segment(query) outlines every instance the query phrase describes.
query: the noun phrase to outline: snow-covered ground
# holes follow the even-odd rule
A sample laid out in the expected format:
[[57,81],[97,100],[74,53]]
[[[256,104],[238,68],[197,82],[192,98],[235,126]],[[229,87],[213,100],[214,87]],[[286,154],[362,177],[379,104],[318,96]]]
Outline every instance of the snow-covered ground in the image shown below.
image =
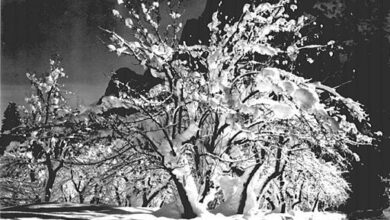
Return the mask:
[[[19,206],[17,207],[1,208],[0,213],[0,219],[75,219],[120,220],[158,220],[181,219],[180,215],[176,209],[172,207],[168,207],[160,209],[156,208],[114,207],[98,205],[84,205],[68,203],[66,204],[46,204]],[[259,211],[251,216],[235,215],[226,217],[221,214],[207,214],[197,218],[194,220],[247,220],[338,220],[347,219],[345,214],[321,212],[297,212],[288,214],[272,213],[267,213]],[[390,220],[390,209],[388,209],[383,211],[383,215],[375,218],[361,218],[360,220]]]
[[[175,209],[169,208],[158,209],[154,208],[115,207],[103,206],[96,206],[72,204],[46,204],[42,205],[34,205],[5,208],[1,210],[1,219],[49,219],[108,219],[120,219],[143,220],[157,220],[180,219],[180,214]],[[308,213],[298,212],[291,214],[283,214],[258,212],[250,216],[236,215],[227,217],[220,214],[209,214],[196,218],[198,220],[202,219],[209,220],[239,220],[243,219],[270,220],[310,220],[337,220],[346,219],[346,216],[342,214],[332,213]]]

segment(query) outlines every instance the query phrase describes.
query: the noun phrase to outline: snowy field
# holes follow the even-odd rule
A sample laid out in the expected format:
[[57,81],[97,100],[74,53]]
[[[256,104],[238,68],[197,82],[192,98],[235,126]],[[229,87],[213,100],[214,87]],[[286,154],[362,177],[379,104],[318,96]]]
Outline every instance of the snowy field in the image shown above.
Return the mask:
[[[118,207],[81,205],[73,204],[47,204],[43,205],[38,205],[22,206],[2,209],[1,214],[1,219],[84,219],[128,219],[139,220],[154,219],[158,220],[171,219],[181,219],[179,213],[172,208],[155,209],[151,208]],[[330,220],[347,219],[345,215],[336,213],[308,213],[298,212],[290,214],[283,214],[258,212],[250,216],[236,215],[227,217],[220,214],[208,214],[195,219],[230,220],[251,219],[262,220],[308,220],[312,219],[319,220]]]
[[[0,219],[104,219],[139,220],[157,220],[182,219],[174,207],[168,207],[160,209],[156,208],[115,207],[106,206],[70,204],[44,204],[2,208],[0,212]],[[345,214],[320,212],[297,212],[288,214],[272,213],[258,212],[251,216],[235,215],[226,217],[220,214],[209,214],[195,219],[199,220],[201,219],[210,220],[247,220],[245,219],[254,220],[337,220],[348,219]],[[390,209],[388,209],[383,211],[383,215],[381,216],[370,218],[357,218],[360,220],[390,220]]]

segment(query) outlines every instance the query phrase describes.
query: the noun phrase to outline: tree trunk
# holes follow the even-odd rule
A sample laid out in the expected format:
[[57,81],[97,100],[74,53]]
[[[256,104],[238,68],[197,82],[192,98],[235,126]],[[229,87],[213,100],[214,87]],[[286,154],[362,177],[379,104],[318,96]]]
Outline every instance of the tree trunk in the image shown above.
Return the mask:
[[49,202],[51,197],[51,193],[54,183],[56,175],[56,172],[52,171],[54,170],[49,170],[48,175],[48,179],[45,186],[45,193],[44,200],[45,202]]
[[[247,180],[246,181],[243,185],[243,188],[241,196],[239,203],[239,206],[237,212],[238,214],[242,214],[243,213],[245,208],[246,202],[248,196],[248,192],[247,192],[249,185],[257,171],[259,170],[263,163],[264,162],[265,152],[262,150],[259,152],[257,148],[253,148],[253,152],[255,156],[256,160],[256,164],[253,169],[249,175]],[[240,173],[234,170],[235,167],[232,167],[232,171],[238,175],[239,176],[241,176],[245,173]],[[260,156],[259,154],[260,152]]]
[[260,188],[260,190],[259,194],[262,194],[264,190],[271,181],[276,178],[280,175],[282,175],[284,171],[286,164],[286,162],[282,164],[281,160],[282,156],[282,149],[280,146],[277,150],[276,154],[276,158],[275,167],[271,175],[269,175]]
[[283,175],[280,175],[279,178],[279,184],[280,190],[279,188],[280,199],[281,209],[281,213],[285,213],[286,211],[286,200],[284,192],[285,190],[285,184],[283,179]]
[[168,188],[170,181],[173,178],[169,179],[167,183],[159,189],[157,190],[153,193],[145,200],[144,201],[142,205],[142,207],[147,207],[154,198],[162,191],[167,188]]
[[125,203],[125,207],[131,207],[131,196],[129,194],[126,194],[125,198],[126,196]]
[[60,187],[64,201],[64,202],[68,202],[67,201],[66,195],[64,191],[63,185],[60,185]]
[[291,208],[293,209],[302,202],[302,194],[304,182],[300,185],[299,196],[298,194],[298,199],[297,201],[293,203]]
[[271,210],[275,210],[276,207],[271,199],[272,198],[266,197],[266,200],[271,207]]
[[35,176],[35,172],[34,169],[31,169],[30,172],[30,178],[31,182],[35,182],[36,178]]
[[144,188],[142,192],[142,205],[140,206],[145,207],[147,207],[148,201],[147,202],[148,198],[147,200],[147,193],[148,195],[146,188]]
[[102,191],[103,187],[104,186],[100,186],[100,190],[99,187],[99,185],[97,184],[95,184],[94,189],[94,195],[90,202],[90,204],[99,204],[100,202],[100,195]]
[[247,197],[248,192],[247,192],[249,185],[253,178],[255,174],[261,166],[261,163],[257,163],[254,168],[253,168],[246,181],[243,185],[243,188],[241,196],[239,203],[239,205],[238,209],[237,214],[243,214],[246,203]]
[[[286,163],[284,163],[282,167],[281,163],[282,153],[282,149],[280,146],[277,150],[276,155],[276,159],[274,171],[265,179],[260,188],[259,194],[262,194],[267,185],[274,179],[276,178],[283,173]],[[244,184],[242,193],[238,209],[237,214],[243,214],[245,207],[248,194],[247,190],[249,185],[258,169],[261,167],[262,163],[260,163],[260,158],[258,158],[255,166],[249,175],[247,180]]]
[[47,168],[48,174],[48,178],[45,185],[45,189],[44,200],[45,202],[49,202],[51,197],[51,193],[55,180],[57,173],[62,167],[63,165],[63,161],[60,162],[56,168],[53,168],[53,165],[50,156],[52,156],[48,153],[46,153],[46,157],[45,162]]
[[201,196],[201,198],[199,202],[202,203],[204,202],[204,200],[210,191],[211,185],[210,174],[211,176],[211,170],[208,170],[205,175],[205,184],[203,192]]
[[80,204],[84,203],[84,197],[82,193],[79,193],[79,200]]
[[197,217],[192,207],[185,189],[184,186],[171,171],[170,173],[172,178],[176,186],[181,202],[183,206],[184,212],[182,217],[188,219]]
[[121,206],[121,200],[120,196],[119,189],[116,185],[115,187],[114,185],[116,198],[118,205],[119,206]]
[[317,211],[318,207],[319,197],[320,192],[318,192],[313,206],[312,208],[312,212],[313,212]]

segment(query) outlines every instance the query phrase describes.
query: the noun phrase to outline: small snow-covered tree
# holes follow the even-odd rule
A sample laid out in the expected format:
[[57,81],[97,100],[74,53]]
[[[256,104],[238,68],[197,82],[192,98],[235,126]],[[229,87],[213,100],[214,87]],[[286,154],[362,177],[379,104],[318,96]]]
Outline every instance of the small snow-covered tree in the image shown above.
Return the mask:
[[[128,55],[135,58],[156,77],[163,79],[165,83],[156,86],[147,93],[131,97],[125,94],[119,98],[109,96],[102,99],[102,103],[96,111],[118,107],[137,109],[137,113],[127,117],[116,117],[121,122],[115,126],[115,131],[129,142],[137,143],[138,152],[167,174],[175,185],[180,208],[184,216],[189,218],[205,214],[208,208],[216,206],[215,211],[227,214],[248,214],[268,203],[280,207],[282,211],[296,207],[307,208],[317,207],[319,203],[334,207],[346,200],[349,187],[343,177],[351,159],[355,157],[349,147],[371,142],[371,138],[361,133],[354,123],[363,123],[368,119],[360,104],[337,93],[334,89],[298,76],[277,67],[277,63],[287,59],[293,62],[301,49],[324,47],[328,45],[306,45],[300,30],[305,24],[305,16],[300,17],[296,20],[290,19],[284,9],[297,7],[286,0],[282,0],[275,4],[246,4],[237,22],[227,24],[222,28],[218,19],[218,12],[214,13],[212,22],[208,26],[212,34],[208,45],[187,46],[169,41],[160,35],[159,11],[162,7],[159,2],[143,3],[135,6],[129,1],[118,1],[130,10],[129,14],[114,12],[130,29],[136,32],[135,39],[123,37],[112,31],[106,30],[113,43],[107,47],[119,55]],[[286,32],[291,36],[290,45],[280,46],[272,43],[272,39]],[[173,20],[179,19],[180,15],[173,11],[169,14]]]
[[[28,106],[21,115],[21,125],[2,133],[11,136],[12,140],[6,150],[4,155],[1,159],[3,171],[3,177],[8,178],[15,178],[16,182],[21,181],[26,185],[26,182],[37,183],[35,191],[31,196],[36,197],[35,201],[50,201],[54,185],[59,172],[64,166],[65,159],[73,156],[71,149],[74,135],[76,128],[69,119],[74,115],[65,100],[61,85],[59,80],[65,76],[58,57],[54,57],[50,61],[50,69],[40,77],[29,73],[26,74],[32,85],[33,93],[30,97],[26,98]],[[43,188],[43,193],[40,192],[39,188]],[[29,177],[29,181],[24,177]],[[10,172],[14,174],[9,176]]]

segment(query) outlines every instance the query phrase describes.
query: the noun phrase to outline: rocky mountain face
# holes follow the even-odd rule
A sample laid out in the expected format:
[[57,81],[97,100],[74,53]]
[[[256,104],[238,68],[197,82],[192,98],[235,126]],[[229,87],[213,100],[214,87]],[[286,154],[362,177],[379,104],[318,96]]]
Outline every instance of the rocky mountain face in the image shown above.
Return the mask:
[[224,0],[222,1],[208,0],[204,11],[201,16],[197,19],[189,19],[184,26],[180,40],[180,44],[185,42],[188,46],[199,44],[207,45],[210,38],[210,31],[207,26],[212,20],[212,14],[218,10],[218,18],[221,22],[220,27],[222,27],[229,21],[233,22],[239,19],[239,17],[242,13],[243,6],[250,1],[248,0],[239,0],[241,1],[233,0]]
[[138,94],[142,94],[148,91],[153,87],[158,84],[163,82],[163,80],[152,76],[149,70],[145,71],[143,75],[138,74],[128,68],[124,67],[117,70],[112,76],[109,82],[105,92],[104,96],[112,96],[119,97],[119,93],[128,91],[127,87],[133,91],[128,92],[130,96],[137,96]]
[[[156,85],[163,82],[163,80],[159,78],[153,77],[149,70],[145,71],[143,75],[138,74],[129,68],[124,67],[115,71],[110,80],[104,94],[100,99],[97,104],[98,105],[102,104],[102,99],[109,96],[120,97],[120,93],[124,93],[131,97],[136,97],[140,95],[144,94]],[[134,109],[129,109],[122,107],[117,108],[113,108],[109,110],[104,112],[103,115],[109,115],[114,114],[122,116],[129,115],[134,113],[137,111]]]

